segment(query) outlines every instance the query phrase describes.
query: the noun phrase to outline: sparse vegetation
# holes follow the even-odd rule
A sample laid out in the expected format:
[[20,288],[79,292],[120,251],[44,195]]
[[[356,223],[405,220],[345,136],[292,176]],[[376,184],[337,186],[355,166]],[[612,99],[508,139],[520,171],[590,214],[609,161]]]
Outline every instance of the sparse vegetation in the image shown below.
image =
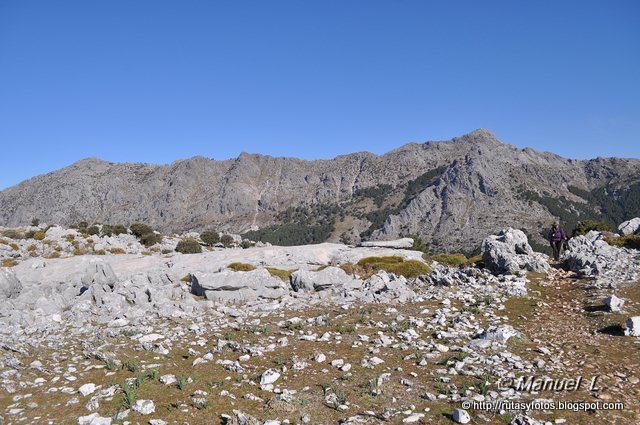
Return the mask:
[[136,389],[130,386],[126,379],[121,386],[123,396],[121,404],[122,408],[127,409],[131,409],[135,404],[137,400],[137,393]]
[[202,249],[200,244],[197,240],[190,238],[179,241],[175,249],[178,252],[185,254],[201,253]]
[[36,231],[33,235],[33,239],[37,240],[39,241],[44,240],[45,236],[45,232],[41,231]]
[[176,379],[176,387],[180,390],[182,390],[186,388],[189,382],[189,378],[187,376],[183,375],[179,375]]
[[139,370],[139,366],[137,362],[136,361],[132,359],[127,359],[129,360],[124,361],[122,365],[122,369],[134,373],[138,371]]

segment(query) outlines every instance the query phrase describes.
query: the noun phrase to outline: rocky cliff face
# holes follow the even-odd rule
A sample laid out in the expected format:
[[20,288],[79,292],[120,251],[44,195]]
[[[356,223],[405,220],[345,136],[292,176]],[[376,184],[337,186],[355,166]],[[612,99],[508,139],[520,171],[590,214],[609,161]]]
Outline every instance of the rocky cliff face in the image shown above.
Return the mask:
[[[379,157],[370,153],[357,153],[339,156],[331,160],[308,161],[243,153],[236,159],[218,161],[197,157],[164,165],[111,163],[92,158],[80,161],[60,170],[33,178],[0,192],[0,225],[14,226],[28,223],[35,217],[47,222],[67,225],[81,221],[115,223],[145,222],[163,231],[181,231],[211,227],[237,232],[266,227],[274,231],[287,225],[314,226],[322,218],[329,240],[390,239],[403,234],[418,234],[436,250],[473,250],[479,247],[482,237],[505,227],[523,228],[535,236],[556,217],[568,222],[584,218],[605,218],[614,223],[640,215],[635,209],[640,192],[640,159],[601,158],[585,161],[565,159],[553,154],[518,148],[502,143],[487,130],[478,130],[450,141],[405,145]],[[298,207],[298,214],[290,214],[292,207]]]

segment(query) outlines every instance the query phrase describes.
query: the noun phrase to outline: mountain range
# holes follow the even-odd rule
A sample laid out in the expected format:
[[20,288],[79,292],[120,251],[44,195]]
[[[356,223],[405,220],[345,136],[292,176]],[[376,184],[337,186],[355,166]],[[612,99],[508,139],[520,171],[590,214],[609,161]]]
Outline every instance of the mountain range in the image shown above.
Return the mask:
[[539,244],[552,221],[559,220],[569,232],[581,219],[603,220],[612,225],[640,214],[640,159],[621,158],[567,159],[551,153],[519,148],[501,142],[489,131],[481,129],[451,140],[406,144],[383,155],[361,152],[338,156],[329,160],[307,160],[243,153],[236,158],[220,161],[201,157],[179,160],[167,165],[109,162],[89,157],[57,171],[34,177],[0,192],[0,226],[28,225],[34,217],[48,223],[68,225],[82,221],[115,224],[145,223],[163,232],[201,231],[210,228],[244,234],[251,238],[287,245],[320,242],[326,240],[356,243],[364,239],[392,239],[404,235],[419,235],[432,252],[475,252],[485,236],[505,227],[523,228]]

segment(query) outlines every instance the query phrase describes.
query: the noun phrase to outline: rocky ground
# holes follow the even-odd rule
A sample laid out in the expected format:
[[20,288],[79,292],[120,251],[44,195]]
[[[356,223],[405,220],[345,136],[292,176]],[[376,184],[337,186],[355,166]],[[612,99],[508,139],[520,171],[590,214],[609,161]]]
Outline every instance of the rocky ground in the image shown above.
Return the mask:
[[[30,257],[0,272],[0,390],[0,415],[5,423],[151,424],[418,423],[557,424],[640,423],[640,342],[638,325],[626,319],[640,315],[640,252],[607,245],[596,232],[573,240],[565,263],[548,265],[548,260],[530,250],[523,232],[507,229],[483,243],[485,269],[475,265],[452,267],[423,259],[421,252],[383,247],[349,247],[335,243],[300,247],[216,248],[198,255],[178,253],[77,255],[66,258]],[[403,264],[428,263],[432,270],[412,277],[358,266],[371,257],[402,257]],[[518,377],[564,381],[564,388],[518,389]],[[586,401],[570,410],[551,409],[549,402]],[[506,405],[507,401],[539,403],[529,409]],[[624,409],[606,410],[601,403],[623,403]],[[572,389],[569,380],[583,377],[579,389]],[[496,409],[489,408],[481,402],[502,402]]]

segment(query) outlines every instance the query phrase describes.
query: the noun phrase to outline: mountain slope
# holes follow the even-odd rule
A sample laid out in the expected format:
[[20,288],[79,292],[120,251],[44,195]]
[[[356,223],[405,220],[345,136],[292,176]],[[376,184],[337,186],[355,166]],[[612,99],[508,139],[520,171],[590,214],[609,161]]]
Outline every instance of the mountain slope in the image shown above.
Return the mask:
[[553,154],[503,144],[490,132],[481,129],[450,141],[407,144],[380,156],[365,152],[339,156],[333,159],[310,161],[244,153],[234,159],[219,161],[196,157],[166,165],[111,163],[92,158],[83,160],[55,172],[35,177],[0,192],[0,225],[28,224],[34,216],[46,222],[70,224],[82,221],[116,223],[145,222],[163,231],[200,230],[208,226],[236,232],[261,229],[251,235],[286,243],[316,242],[324,238],[354,242],[362,238],[394,238],[401,234],[418,234],[437,251],[471,251],[477,248],[482,237],[506,226],[522,227],[535,236],[555,218],[561,218],[569,229],[580,218],[602,218],[614,223],[640,211],[640,159],[605,158],[583,161],[565,159]]

